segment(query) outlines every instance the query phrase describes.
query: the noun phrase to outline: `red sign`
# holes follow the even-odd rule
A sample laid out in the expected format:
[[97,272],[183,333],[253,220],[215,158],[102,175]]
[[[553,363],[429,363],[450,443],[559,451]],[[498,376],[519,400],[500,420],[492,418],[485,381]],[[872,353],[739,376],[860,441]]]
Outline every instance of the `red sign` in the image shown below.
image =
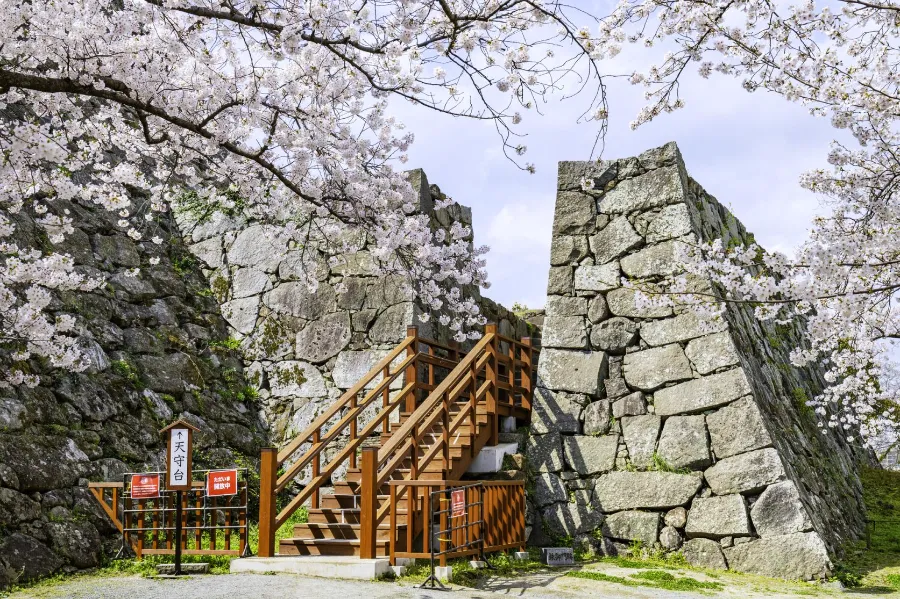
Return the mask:
[[223,470],[221,471],[210,471],[207,475],[206,496],[227,496],[237,494],[237,470]]
[[465,489],[459,489],[451,491],[451,518],[459,517],[465,514]]
[[155,498],[159,497],[159,474],[133,474],[131,482],[131,497],[136,499]]

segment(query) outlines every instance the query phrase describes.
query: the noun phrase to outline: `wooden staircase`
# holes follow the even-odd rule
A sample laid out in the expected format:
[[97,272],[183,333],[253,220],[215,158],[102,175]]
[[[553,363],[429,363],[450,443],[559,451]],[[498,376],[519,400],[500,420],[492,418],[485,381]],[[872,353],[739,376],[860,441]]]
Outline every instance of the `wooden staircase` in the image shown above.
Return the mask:
[[[422,493],[396,488],[391,502],[392,486],[405,481],[447,481],[461,479],[480,450],[488,444],[497,444],[500,416],[514,416],[526,422],[530,415],[534,357],[528,338],[518,341],[498,335],[495,325],[486,325],[484,338],[464,357],[457,347],[419,338],[414,327],[409,328],[407,338],[340,399],[277,455],[274,449],[263,451],[261,475],[259,556],[269,558],[274,551],[274,532],[303,503],[309,501],[309,522],[293,526],[293,535],[278,542],[278,555],[337,555],[369,558],[411,552],[415,543],[421,550],[424,526]],[[311,470],[312,480],[283,509],[275,515],[275,496],[305,469]],[[358,417],[367,407],[377,405],[378,397],[382,406],[373,419],[364,424]],[[330,462],[322,465],[323,450],[331,443],[331,449],[343,447]],[[343,462],[349,465],[343,480],[331,480],[332,475]],[[403,374],[402,389],[391,390],[391,384]],[[291,464],[287,460],[302,448],[307,450]],[[332,483],[333,494],[323,493],[323,484]],[[274,477],[279,466],[286,468],[282,477]],[[357,459],[357,450],[362,448],[362,464]],[[336,419],[336,423],[323,433],[325,426]]]

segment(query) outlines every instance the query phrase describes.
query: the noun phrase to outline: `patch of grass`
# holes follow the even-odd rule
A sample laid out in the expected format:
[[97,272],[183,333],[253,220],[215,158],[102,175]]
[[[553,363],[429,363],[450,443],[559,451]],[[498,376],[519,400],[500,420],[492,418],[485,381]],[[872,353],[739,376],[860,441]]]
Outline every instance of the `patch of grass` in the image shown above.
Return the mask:
[[[529,560],[514,560],[510,554],[503,552],[494,553],[486,556],[486,560],[491,567],[490,569],[475,569],[468,562],[476,557],[461,558],[447,561],[453,570],[453,576],[450,582],[463,586],[474,587],[486,576],[514,577],[518,575],[541,570],[547,567],[540,562],[540,550],[536,548],[529,548]],[[400,580],[408,582],[419,583],[423,582],[430,574],[430,564],[428,559],[418,559],[413,565],[407,566],[406,570]]]
[[678,577],[668,572],[660,570],[649,570],[631,574],[628,578],[604,574],[599,572],[581,570],[566,573],[566,576],[591,580],[614,583],[632,587],[640,586],[657,588],[674,591],[719,591],[725,587],[720,583],[702,581],[689,577]]

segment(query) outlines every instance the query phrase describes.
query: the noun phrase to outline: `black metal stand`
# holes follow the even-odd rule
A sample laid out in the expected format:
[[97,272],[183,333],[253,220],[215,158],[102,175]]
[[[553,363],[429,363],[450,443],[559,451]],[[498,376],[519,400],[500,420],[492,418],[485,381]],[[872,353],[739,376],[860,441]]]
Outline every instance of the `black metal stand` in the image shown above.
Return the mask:
[[183,492],[179,490],[180,491],[176,491],[176,510],[175,533],[175,550],[174,575],[178,576],[183,574],[181,569],[182,549],[181,545],[182,533],[182,496]]

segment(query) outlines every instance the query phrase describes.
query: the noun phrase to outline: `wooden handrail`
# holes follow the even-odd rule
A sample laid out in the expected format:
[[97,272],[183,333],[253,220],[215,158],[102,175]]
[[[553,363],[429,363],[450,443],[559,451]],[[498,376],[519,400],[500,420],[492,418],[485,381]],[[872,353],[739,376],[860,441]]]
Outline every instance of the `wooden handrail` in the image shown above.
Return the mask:
[[413,342],[415,338],[408,335],[399,345],[381,360],[365,375],[301,433],[296,437],[278,453],[278,465],[282,464],[304,443],[312,436],[313,432],[326,424],[329,420],[349,403],[352,397],[356,396],[374,379]]
[[391,438],[384,447],[379,450],[379,465],[398,449],[401,444],[407,440],[413,428],[431,412],[439,403],[443,394],[449,390],[450,386],[456,383],[459,377],[466,373],[472,362],[480,355],[493,339],[493,335],[486,334],[472,350],[459,362],[454,370],[446,377]]
[[[338,437],[345,427],[356,421],[357,417],[399,376],[404,373],[406,367],[415,361],[416,356],[409,356],[401,363],[396,371],[392,373],[367,394],[362,402],[357,403],[355,408],[348,410],[347,414],[332,427],[325,436],[316,443],[297,461],[292,464],[278,480],[276,484],[276,492],[283,490],[296,476],[306,466],[325,449],[329,442]],[[362,441],[368,435],[358,435],[351,443]],[[319,429],[314,429],[312,433],[314,437]]]

